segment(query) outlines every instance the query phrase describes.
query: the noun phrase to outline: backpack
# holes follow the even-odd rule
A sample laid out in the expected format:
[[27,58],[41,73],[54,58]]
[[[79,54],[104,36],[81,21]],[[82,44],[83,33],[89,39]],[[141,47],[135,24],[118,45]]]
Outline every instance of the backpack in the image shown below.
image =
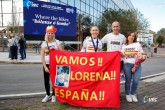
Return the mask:
[[16,40],[15,38],[12,46],[17,46]]

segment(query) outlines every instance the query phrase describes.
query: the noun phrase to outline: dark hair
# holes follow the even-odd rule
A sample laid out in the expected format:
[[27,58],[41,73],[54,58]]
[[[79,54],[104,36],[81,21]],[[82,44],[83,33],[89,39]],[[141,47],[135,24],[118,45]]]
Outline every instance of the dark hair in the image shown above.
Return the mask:
[[137,34],[135,32],[128,32],[126,36],[126,40],[125,44],[128,45],[128,37],[133,33],[134,33],[135,37],[134,35],[134,39],[133,42],[137,42]]
[[90,26],[90,32],[93,27],[97,27],[99,31],[99,27],[97,25],[94,25]]

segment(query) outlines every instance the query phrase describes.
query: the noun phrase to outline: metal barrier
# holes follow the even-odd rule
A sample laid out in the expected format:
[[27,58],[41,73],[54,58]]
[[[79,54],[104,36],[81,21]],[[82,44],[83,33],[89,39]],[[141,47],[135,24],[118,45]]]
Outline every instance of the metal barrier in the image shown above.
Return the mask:
[[7,38],[0,38],[0,46],[1,50],[0,51],[3,51],[4,52],[8,50],[7,47],[8,49],[8,44],[7,46],[8,42]]
[[[75,41],[63,41],[61,42],[64,50],[71,51],[79,51],[79,45],[81,45],[81,42]],[[27,48],[25,49],[32,51],[33,51],[40,54],[41,49],[41,45],[43,41],[26,41],[26,46]],[[2,52],[8,51],[8,39],[6,38],[0,38],[0,51],[4,51]]]
[[32,49],[35,49],[35,52],[40,54],[41,48],[41,44],[32,44]]

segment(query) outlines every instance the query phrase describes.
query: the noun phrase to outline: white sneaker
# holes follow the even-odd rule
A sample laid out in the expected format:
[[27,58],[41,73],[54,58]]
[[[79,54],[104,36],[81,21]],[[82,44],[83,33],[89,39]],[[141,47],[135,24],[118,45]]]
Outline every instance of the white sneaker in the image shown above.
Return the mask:
[[126,95],[126,98],[127,102],[132,102],[132,99],[130,95]]
[[56,98],[53,94],[51,101],[52,102],[56,102]]
[[138,102],[138,99],[137,99],[136,95],[131,95],[133,102]]
[[42,102],[46,102],[51,99],[51,97],[47,95],[43,98]]

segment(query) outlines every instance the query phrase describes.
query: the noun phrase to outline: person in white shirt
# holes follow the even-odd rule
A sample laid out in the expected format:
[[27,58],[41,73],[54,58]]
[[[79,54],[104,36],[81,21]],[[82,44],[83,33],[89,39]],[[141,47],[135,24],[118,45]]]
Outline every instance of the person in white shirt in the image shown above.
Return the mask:
[[[122,51],[121,49],[123,56],[124,66],[125,80],[126,78],[125,83],[125,88],[126,100],[129,102],[138,102],[138,100],[136,96],[137,92],[138,83],[141,76],[141,64],[138,65],[137,69],[133,74],[132,69],[134,66],[136,58],[136,56],[140,51],[140,53],[144,53],[141,45],[138,41],[137,43],[137,38],[136,33],[130,32],[132,33],[128,33],[128,35],[126,37],[126,42],[122,47]],[[131,79],[132,81],[132,86],[131,83]]]
[[96,26],[92,26],[90,29],[91,36],[85,38],[84,43],[83,41],[83,46],[81,50],[81,52],[97,52],[102,50],[102,43],[100,39],[98,38],[99,32],[99,28]]
[[13,60],[17,61],[18,57],[18,41],[16,37],[14,36],[16,35],[13,35],[11,41],[11,58],[12,62]]
[[54,26],[48,26],[46,29],[45,40],[42,44],[41,47],[41,57],[43,68],[44,78],[44,82],[46,91],[46,95],[42,101],[42,102],[46,102],[50,99],[52,99],[51,102],[55,102],[56,100],[54,90],[52,90],[53,92],[51,97],[50,92],[50,86],[49,79],[50,81],[49,68],[49,50],[52,49],[62,50],[62,47],[59,40],[55,39],[55,34],[57,30]]
[[[107,45],[107,52],[117,51],[121,51],[121,48],[122,46],[125,42],[125,36],[124,35],[119,33],[120,29],[120,25],[118,21],[114,21],[112,24],[112,32],[107,34],[101,39],[102,43]],[[120,72],[122,69],[123,65],[123,61],[121,60]]]
[[11,50],[12,42],[12,38],[13,37],[9,36],[8,43],[8,45],[9,57],[11,60]]

